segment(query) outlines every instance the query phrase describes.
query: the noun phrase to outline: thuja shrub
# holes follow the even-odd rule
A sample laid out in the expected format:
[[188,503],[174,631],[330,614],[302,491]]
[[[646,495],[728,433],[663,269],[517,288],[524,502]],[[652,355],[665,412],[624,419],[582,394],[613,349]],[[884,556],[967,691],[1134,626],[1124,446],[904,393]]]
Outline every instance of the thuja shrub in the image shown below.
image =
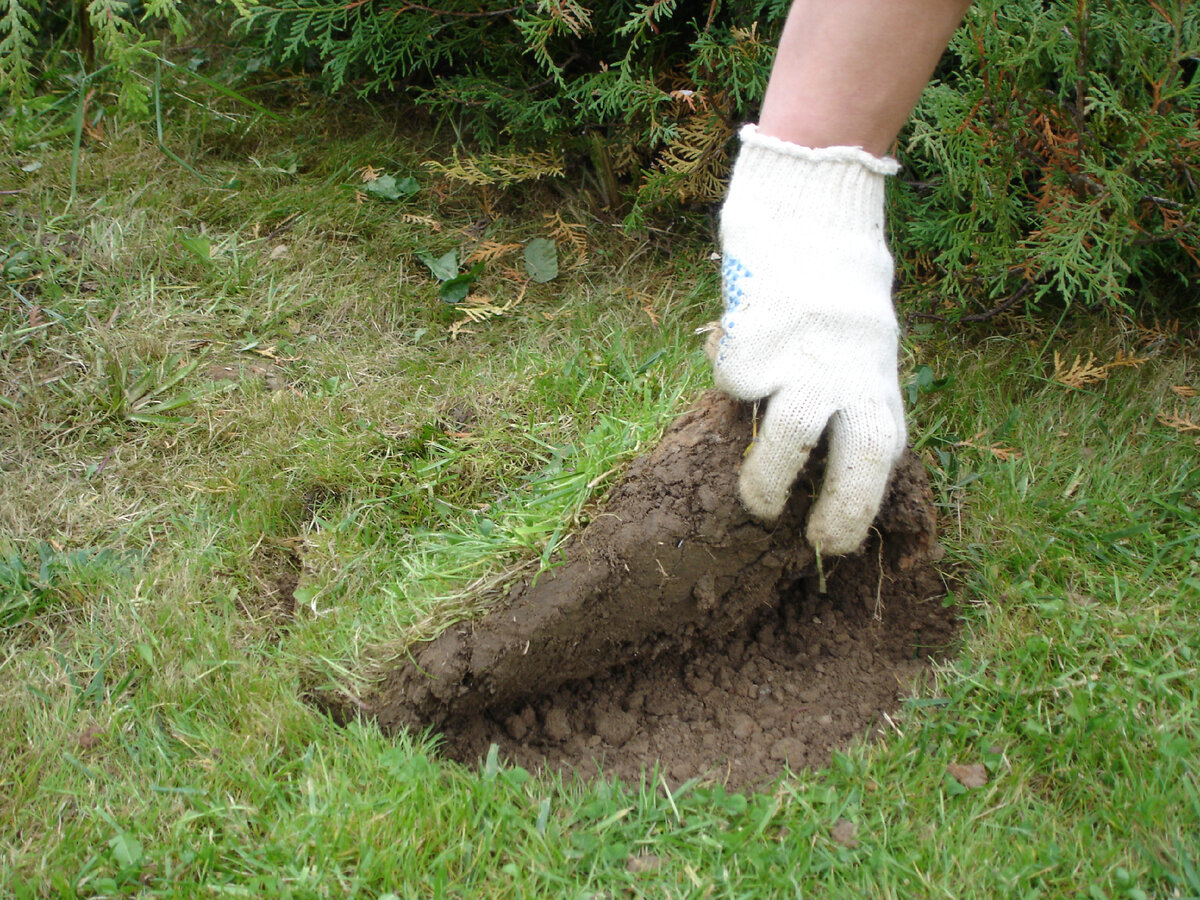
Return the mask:
[[933,84],[927,89],[897,148],[905,169],[892,196],[892,228],[905,291],[932,299],[949,317],[978,319],[1043,301],[1104,307],[1197,308],[1195,288],[1200,280],[1200,81],[1196,74],[1200,43],[1200,8],[1187,0],[1135,2],[1082,0],[990,0],[976,4],[953,39]]
[[[980,0],[972,7],[895,150],[905,167],[890,194],[893,235],[903,294],[935,305],[925,311],[951,318],[981,318],[1051,302],[1110,307],[1191,304],[1200,278],[1200,80],[1200,6],[1190,0]],[[329,88],[424,105],[459,136],[459,150],[438,168],[442,176],[502,184],[574,170],[586,174],[604,202],[624,209],[632,226],[677,204],[714,204],[723,191],[738,122],[756,117],[788,1],[661,0],[591,4],[581,0],[337,0],[233,0],[253,38],[269,47],[278,64],[303,67]],[[108,69],[121,87],[122,105],[133,113],[147,109],[148,81],[138,69],[157,55],[156,33],[164,22],[178,33],[211,2],[185,6],[178,0],[85,0],[0,0],[0,96],[11,112],[38,91],[42,56],[76,40],[89,69]]]
[[451,125],[477,157],[495,156],[498,182],[513,169],[513,154],[523,149],[551,147],[583,162],[606,203],[634,199],[638,212],[662,201],[710,201],[719,194],[727,172],[733,124],[751,115],[761,98],[788,0],[733,3],[711,0],[587,3],[576,0],[433,0],[428,4],[373,0],[331,4],[326,0],[276,0],[262,3],[248,17],[251,33],[273,50],[279,62],[318,68],[330,90],[347,87],[365,95],[398,90]]
[[63,73],[79,88],[89,91],[96,85],[110,86],[116,93],[120,110],[138,119],[149,115],[150,88],[144,72],[147,63],[156,57],[163,33],[172,33],[177,40],[188,31],[181,0],[0,0],[0,98],[7,116],[27,116],[45,108],[46,104],[29,104],[37,96],[44,97],[60,89]]
[[[1046,302],[1115,307],[1187,299],[1200,277],[1200,135],[1198,128],[1200,6],[1187,0],[982,0],[969,11],[895,151],[905,166],[890,195],[893,238],[905,293],[936,302],[932,314],[976,320]],[[319,71],[330,89],[349,88],[365,96],[388,90],[429,108],[454,127],[462,152],[439,169],[445,175],[502,183],[559,171],[563,152],[589,174],[606,203],[623,203],[634,225],[667,203],[715,203],[723,191],[738,122],[755,117],[788,3],[669,0],[591,4],[578,0],[431,0],[426,5],[393,0],[278,0],[256,6],[247,18],[252,32],[283,61]]]

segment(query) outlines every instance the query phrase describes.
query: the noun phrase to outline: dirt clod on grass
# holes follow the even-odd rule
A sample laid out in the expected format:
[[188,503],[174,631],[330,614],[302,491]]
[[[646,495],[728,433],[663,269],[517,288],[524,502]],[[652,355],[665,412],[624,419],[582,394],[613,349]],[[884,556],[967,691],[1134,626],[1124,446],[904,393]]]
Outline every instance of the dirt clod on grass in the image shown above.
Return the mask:
[[783,517],[769,528],[750,518],[737,499],[737,471],[752,431],[750,408],[713,391],[673,424],[655,449],[633,462],[593,519],[570,543],[557,566],[519,583],[482,619],[457,625],[385,670],[364,708],[386,730],[435,728],[444,735],[444,751],[453,758],[473,762],[498,743],[503,758],[530,768],[546,766],[634,778],[656,766],[672,783],[703,775],[740,788],[770,779],[788,765],[793,769],[826,762],[830,750],[876,726],[953,634],[953,614],[943,606],[944,583],[931,564],[937,559],[935,513],[922,466],[911,454],[898,465],[868,546],[857,556],[823,560],[823,578],[802,532],[814,486],[804,474]]

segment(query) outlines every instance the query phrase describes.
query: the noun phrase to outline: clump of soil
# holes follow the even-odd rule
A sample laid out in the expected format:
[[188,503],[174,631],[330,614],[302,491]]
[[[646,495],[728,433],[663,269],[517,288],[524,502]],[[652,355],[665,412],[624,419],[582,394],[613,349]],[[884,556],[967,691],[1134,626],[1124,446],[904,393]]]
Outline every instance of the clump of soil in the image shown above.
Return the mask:
[[802,530],[815,486],[803,475],[783,516],[769,527],[750,518],[737,499],[737,471],[752,430],[750,409],[713,391],[675,422],[652,452],[635,461],[589,525],[569,544],[557,566],[519,584],[484,618],[452,628],[434,640],[417,646],[384,673],[363,707],[386,730],[433,727],[443,734],[448,755],[471,761],[497,742],[508,758],[523,765],[594,768],[631,778],[656,763],[675,780],[708,774],[740,787],[769,778],[788,762],[793,768],[816,763],[891,708],[931,651],[949,641],[953,621],[940,602],[946,591],[936,570],[935,514],[922,467],[911,455],[898,466],[871,540],[858,556],[824,560],[824,580]]

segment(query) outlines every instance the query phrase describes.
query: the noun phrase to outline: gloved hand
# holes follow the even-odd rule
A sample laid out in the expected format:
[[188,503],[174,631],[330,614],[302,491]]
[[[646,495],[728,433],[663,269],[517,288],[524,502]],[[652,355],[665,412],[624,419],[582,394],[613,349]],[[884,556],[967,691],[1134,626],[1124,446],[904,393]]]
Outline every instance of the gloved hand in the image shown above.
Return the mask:
[[794,480],[825,429],[829,428],[829,451],[825,478],[807,525],[807,538],[824,555],[839,555],[859,550],[881,504],[890,472],[905,446],[906,432],[898,378],[898,327],[891,299],[893,265],[884,237],[884,181],[899,165],[852,147],[805,148],[760,133],[750,124],[741,129],[742,144],[721,215],[724,306],[720,337],[712,351],[716,387],[743,400],[767,399],[766,411],[739,475],[740,495],[749,512],[770,521],[782,512]]

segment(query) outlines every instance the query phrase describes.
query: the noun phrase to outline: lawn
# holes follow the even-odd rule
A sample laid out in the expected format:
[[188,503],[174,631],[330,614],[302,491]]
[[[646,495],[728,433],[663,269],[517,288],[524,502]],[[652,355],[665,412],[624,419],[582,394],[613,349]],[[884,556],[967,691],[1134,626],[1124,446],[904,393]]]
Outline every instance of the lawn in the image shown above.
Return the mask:
[[[852,744],[820,770],[788,772],[759,793],[728,792],[715,781],[670,785],[651,767],[637,784],[532,773],[491,759],[474,769],[441,760],[432,737],[385,737],[370,723],[338,727],[301,698],[310,687],[361,683],[372,661],[479,609],[475,597],[522,567],[550,561],[583,512],[710,380],[696,329],[718,313],[718,275],[701,215],[631,234],[570,178],[550,176],[512,188],[470,186],[421,164],[450,154],[430,127],[387,108],[305,97],[269,116],[194,87],[167,100],[162,129],[89,121],[77,152],[69,135],[7,134],[0,212],[0,674],[0,886],[14,897],[184,896],[1158,897],[1200,897],[1200,453],[1196,323],[1074,312],[1003,318],[972,329],[910,318],[902,352],[912,442],[929,469],[964,631],[958,652],[890,718],[885,738]],[[984,768],[965,786],[959,766]]]

